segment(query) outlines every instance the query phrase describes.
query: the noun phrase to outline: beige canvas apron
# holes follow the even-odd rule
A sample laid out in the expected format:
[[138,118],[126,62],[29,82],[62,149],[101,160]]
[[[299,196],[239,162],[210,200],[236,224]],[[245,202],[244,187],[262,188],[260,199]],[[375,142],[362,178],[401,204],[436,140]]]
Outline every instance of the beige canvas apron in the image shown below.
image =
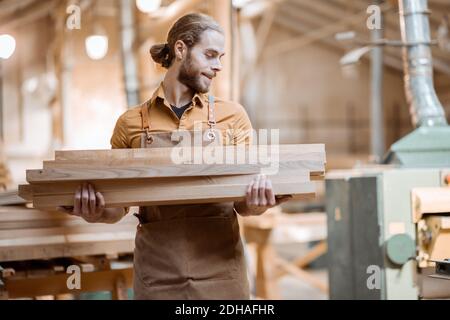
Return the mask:
[[[240,238],[238,221],[233,209],[233,203],[218,203],[216,204],[181,205],[142,207],[138,216],[140,222],[137,233],[134,260],[135,271],[134,276],[134,291],[135,299],[175,299],[179,300],[190,299],[249,299],[249,289],[242,243]],[[149,110],[152,105],[151,101],[142,105],[143,133],[141,140],[142,147],[149,148],[172,147],[179,141],[172,141],[172,132],[150,133]],[[208,124],[210,128],[204,134],[204,144],[217,143],[217,133],[215,133],[214,98],[210,97],[208,111]]]

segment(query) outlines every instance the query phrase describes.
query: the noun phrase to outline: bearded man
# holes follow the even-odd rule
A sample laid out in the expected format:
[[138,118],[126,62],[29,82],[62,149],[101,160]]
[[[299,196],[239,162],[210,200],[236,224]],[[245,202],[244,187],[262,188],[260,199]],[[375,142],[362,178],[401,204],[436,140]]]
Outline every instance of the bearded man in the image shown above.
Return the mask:
[[[275,198],[270,179],[259,175],[248,187],[245,201],[232,203],[199,204],[141,207],[138,215],[139,223],[137,230],[134,260],[134,294],[136,299],[249,299],[250,295],[242,242],[240,236],[237,215],[246,216],[263,214],[267,209],[289,199],[289,197]],[[212,81],[222,69],[221,59],[225,53],[225,39],[223,30],[211,17],[200,14],[189,14],[179,19],[170,30],[166,43],[153,46],[150,51],[153,60],[167,69],[165,78],[149,100],[140,106],[131,108],[118,119],[111,141],[112,148],[118,149],[131,148],[151,148],[172,147],[175,143],[170,133],[181,130],[193,131],[195,123],[202,123],[206,144],[214,143],[224,145],[250,144],[252,126],[245,110],[240,104],[216,98],[208,94]],[[116,223],[127,213],[129,209],[105,208],[104,197],[86,182],[77,190],[70,214],[79,216],[92,223]]]

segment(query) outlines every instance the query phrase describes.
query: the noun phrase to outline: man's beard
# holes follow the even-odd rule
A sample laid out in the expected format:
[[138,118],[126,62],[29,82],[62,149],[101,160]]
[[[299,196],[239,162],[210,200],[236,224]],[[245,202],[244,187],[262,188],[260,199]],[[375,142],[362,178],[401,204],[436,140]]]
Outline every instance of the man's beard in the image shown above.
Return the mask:
[[196,93],[206,93],[209,91],[209,87],[206,87],[200,83],[200,76],[198,72],[192,67],[192,61],[189,52],[185,61],[181,67],[179,72],[178,79],[181,83],[185,85],[189,88]]

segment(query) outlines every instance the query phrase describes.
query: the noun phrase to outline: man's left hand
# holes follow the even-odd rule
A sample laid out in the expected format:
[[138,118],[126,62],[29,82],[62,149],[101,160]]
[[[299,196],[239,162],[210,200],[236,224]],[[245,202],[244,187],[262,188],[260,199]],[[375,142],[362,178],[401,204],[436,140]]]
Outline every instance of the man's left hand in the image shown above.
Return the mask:
[[235,208],[238,213],[242,216],[261,215],[270,208],[274,207],[284,202],[288,201],[292,199],[292,195],[280,196],[274,196],[273,188],[271,180],[264,175],[259,175],[251,182],[247,189],[246,196],[246,200],[242,202],[235,203]]

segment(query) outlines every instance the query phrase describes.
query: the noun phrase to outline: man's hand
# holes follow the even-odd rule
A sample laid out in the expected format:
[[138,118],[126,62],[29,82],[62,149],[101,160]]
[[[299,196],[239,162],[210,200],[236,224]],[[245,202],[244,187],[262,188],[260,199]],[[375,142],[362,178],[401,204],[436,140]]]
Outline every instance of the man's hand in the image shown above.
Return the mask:
[[276,206],[284,202],[288,201],[293,198],[291,195],[283,196],[275,196],[274,194],[271,180],[264,175],[259,175],[251,182],[247,189],[246,196],[246,201],[237,203],[235,203],[235,208],[238,213],[242,216],[246,216],[259,215],[263,214],[268,209]]
[[100,193],[95,191],[94,187],[90,184],[84,183],[75,191],[74,203],[74,207],[59,207],[58,210],[72,215],[81,217],[89,223],[93,223],[102,222],[105,210],[105,201],[103,195]]

